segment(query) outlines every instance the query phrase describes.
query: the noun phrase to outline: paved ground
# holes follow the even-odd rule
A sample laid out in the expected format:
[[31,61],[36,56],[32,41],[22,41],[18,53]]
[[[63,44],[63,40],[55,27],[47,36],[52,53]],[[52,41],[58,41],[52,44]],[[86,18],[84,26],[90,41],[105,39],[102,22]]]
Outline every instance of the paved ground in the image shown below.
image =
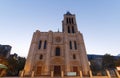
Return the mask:
[[[34,78],[32,77],[2,77],[5,78]],[[106,76],[93,76],[95,77],[91,77],[94,78],[109,78]],[[81,78],[79,76],[77,77],[62,77],[65,78]],[[36,78],[52,78],[50,77],[33,77]],[[63,78],[61,77],[52,77],[55,78]],[[89,77],[82,77],[85,78],[91,78]],[[116,78],[118,77],[113,77]]]

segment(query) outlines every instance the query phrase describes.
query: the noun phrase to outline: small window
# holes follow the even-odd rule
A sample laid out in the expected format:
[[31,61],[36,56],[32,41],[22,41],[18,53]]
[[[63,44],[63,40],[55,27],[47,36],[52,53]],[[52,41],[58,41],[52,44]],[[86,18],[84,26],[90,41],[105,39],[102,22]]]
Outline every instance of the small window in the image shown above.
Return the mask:
[[55,52],[55,56],[60,56],[60,49],[61,48],[57,47]]
[[74,42],[74,46],[75,50],[77,49],[77,45],[75,40]]
[[73,55],[73,59],[76,59],[76,55],[74,53]]
[[71,50],[72,48],[72,42],[70,40],[69,44]]
[[39,58],[40,60],[43,59],[43,55],[41,54]]
[[44,45],[44,49],[46,49],[47,43],[47,41],[45,39]]
[[42,44],[42,43],[41,39],[39,42],[38,49],[40,49]]

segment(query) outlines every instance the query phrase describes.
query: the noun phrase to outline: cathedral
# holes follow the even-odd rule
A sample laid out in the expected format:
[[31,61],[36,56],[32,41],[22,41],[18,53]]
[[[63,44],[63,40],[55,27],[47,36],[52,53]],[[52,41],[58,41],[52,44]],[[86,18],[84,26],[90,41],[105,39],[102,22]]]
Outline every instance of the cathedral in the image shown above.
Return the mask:
[[24,69],[24,76],[31,76],[32,72],[34,72],[34,76],[50,76],[52,71],[54,76],[61,76],[61,73],[64,73],[65,76],[69,75],[71,71],[76,73],[76,75],[80,75],[79,71],[82,71],[83,75],[87,75],[90,68],[88,63],[88,59],[86,54],[86,50],[82,33],[78,30],[76,21],[75,14],[71,14],[70,12],[66,12],[68,13],[64,14],[64,17],[62,21],[62,32],[58,31],[58,32],[49,31],[47,32],[42,32],[38,30],[37,29],[35,33],[34,31],[33,37],[31,41],[31,43],[28,55]]

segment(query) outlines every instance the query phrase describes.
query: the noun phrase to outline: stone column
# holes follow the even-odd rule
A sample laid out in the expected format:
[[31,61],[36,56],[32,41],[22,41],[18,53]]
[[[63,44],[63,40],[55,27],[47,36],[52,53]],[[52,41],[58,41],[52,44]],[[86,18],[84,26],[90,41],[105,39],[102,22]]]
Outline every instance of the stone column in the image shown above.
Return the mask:
[[25,70],[24,76],[25,75],[30,76],[32,72],[33,67],[35,60],[36,49],[37,51],[36,47],[37,49],[37,40],[39,32],[40,31],[36,31],[33,35],[33,37],[31,43],[31,44],[28,55],[25,66],[24,70]]
[[51,43],[49,41],[47,44],[47,51],[46,56],[46,60],[45,65],[46,63],[45,69],[46,75],[49,75],[50,74],[49,69],[50,71],[49,65],[50,67],[49,61],[50,63],[50,57],[51,47]]
[[90,69],[87,56],[86,51],[86,50],[83,38],[82,34],[79,32],[77,32],[77,36],[78,42],[77,40],[78,44],[78,48],[80,52],[80,61],[82,69],[84,75],[88,75],[88,73]]
[[70,72],[70,61],[69,54],[70,56],[69,52],[70,54],[69,49],[69,43],[67,34],[66,32],[64,36],[65,38],[65,60],[66,70],[65,68],[66,72],[67,75],[67,72]]
[[45,75],[50,75],[50,55],[51,51],[52,39],[52,34],[51,30],[48,34],[47,47],[46,58],[46,60],[45,65],[46,63],[45,69],[45,73],[46,71]]
[[31,74],[32,68],[34,63],[32,62],[34,62],[33,59],[35,55],[34,53],[35,49],[33,49],[37,46],[36,45],[35,43],[32,43],[29,53],[25,66],[24,71],[25,69],[25,75],[30,75]]

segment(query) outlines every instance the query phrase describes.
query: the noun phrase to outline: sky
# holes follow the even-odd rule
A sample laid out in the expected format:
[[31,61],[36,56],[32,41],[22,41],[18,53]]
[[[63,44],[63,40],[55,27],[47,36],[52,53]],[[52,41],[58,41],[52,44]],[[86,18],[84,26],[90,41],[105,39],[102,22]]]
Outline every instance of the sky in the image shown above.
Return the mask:
[[37,30],[39,30],[42,32],[47,32],[50,30],[54,31],[54,32],[59,30],[60,32],[62,29],[62,25],[63,15],[68,11],[72,12],[71,13],[76,15],[76,18],[78,29],[81,33],[83,33],[85,45],[87,53],[88,54],[98,54],[103,55],[107,53],[112,55],[116,55],[120,54],[120,0],[0,0],[0,44],[5,45],[11,45],[12,47],[11,54],[16,53],[20,56],[25,57],[27,57],[33,33]]

